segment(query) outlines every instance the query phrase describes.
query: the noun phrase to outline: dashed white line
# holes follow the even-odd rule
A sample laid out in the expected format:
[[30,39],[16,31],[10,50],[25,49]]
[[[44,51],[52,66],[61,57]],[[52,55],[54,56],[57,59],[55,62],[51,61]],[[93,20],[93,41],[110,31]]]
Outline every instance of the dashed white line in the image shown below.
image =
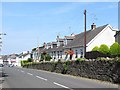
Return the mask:
[[38,78],[46,81],[48,80],[39,76],[36,76]]
[[24,74],[24,71],[20,71],[23,72]]
[[28,73],[26,73],[32,76],[34,74]]
[[69,89],[69,87],[63,85],[55,82],[53,82],[54,84],[62,87],[65,88]]

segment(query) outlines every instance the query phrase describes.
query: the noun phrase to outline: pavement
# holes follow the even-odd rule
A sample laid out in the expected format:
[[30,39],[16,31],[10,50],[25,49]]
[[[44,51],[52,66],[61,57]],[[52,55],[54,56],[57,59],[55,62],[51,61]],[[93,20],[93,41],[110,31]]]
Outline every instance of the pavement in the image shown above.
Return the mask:
[[53,72],[49,72],[40,70],[30,69],[15,67],[4,67],[4,79],[2,83],[2,88],[62,88],[66,89],[73,90],[76,88],[110,88],[108,89],[113,88],[118,88],[118,85],[117,84],[113,84],[108,82],[98,81],[100,80],[94,80],[78,77],[67,75],[58,74]]

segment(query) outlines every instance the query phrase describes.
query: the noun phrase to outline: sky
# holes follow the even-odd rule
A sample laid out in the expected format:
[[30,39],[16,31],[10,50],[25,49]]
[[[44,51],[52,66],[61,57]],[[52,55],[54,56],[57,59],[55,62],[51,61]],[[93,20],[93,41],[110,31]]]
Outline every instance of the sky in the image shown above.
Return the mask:
[[44,42],[49,42],[56,41],[56,36],[59,35],[62,37],[66,36],[72,34],[70,33],[78,34],[84,31],[84,11],[86,8],[87,12],[87,30],[89,30],[91,26],[92,23],[95,23],[97,27],[102,25],[109,24],[114,28],[118,28],[118,3],[116,2],[2,2],[0,5],[1,9],[0,10],[0,14],[2,17],[2,21],[0,22],[1,26],[0,28],[2,33],[3,32],[8,34],[2,37],[3,45],[2,50],[2,54],[10,54],[15,53],[19,54],[24,51],[30,51],[35,47],[43,45]]

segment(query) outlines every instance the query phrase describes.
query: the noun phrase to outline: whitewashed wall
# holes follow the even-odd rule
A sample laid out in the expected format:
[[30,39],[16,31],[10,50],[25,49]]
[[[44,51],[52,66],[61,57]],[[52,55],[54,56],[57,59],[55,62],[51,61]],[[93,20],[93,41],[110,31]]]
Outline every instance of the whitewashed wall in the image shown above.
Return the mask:
[[87,45],[86,51],[90,51],[96,46],[100,46],[101,44],[105,44],[109,46],[111,46],[115,41],[115,36],[114,38],[115,32],[114,30],[113,32],[111,26],[108,25],[105,29],[98,34],[94,39],[90,41]]
[[28,60],[26,59],[30,58],[30,54],[26,55],[26,56],[21,59],[23,60]]
[[21,66],[21,58],[17,57],[16,60],[15,66],[16,65],[17,66]]

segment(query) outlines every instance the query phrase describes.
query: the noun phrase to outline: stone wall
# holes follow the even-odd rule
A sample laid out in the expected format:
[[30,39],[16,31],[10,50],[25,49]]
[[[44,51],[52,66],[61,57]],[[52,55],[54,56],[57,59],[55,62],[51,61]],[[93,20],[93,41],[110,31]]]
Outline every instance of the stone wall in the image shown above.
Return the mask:
[[54,63],[45,63],[35,64],[23,66],[26,68],[38,69],[43,70],[59,73],[66,74],[68,74],[76,76],[84,77],[88,78],[101,80],[105,81],[109,81],[115,83],[120,83],[120,62],[112,60],[110,61],[100,61],[94,60],[96,61],[84,61],[78,62],[74,61],[67,63],[63,62],[65,63],[60,62]]

